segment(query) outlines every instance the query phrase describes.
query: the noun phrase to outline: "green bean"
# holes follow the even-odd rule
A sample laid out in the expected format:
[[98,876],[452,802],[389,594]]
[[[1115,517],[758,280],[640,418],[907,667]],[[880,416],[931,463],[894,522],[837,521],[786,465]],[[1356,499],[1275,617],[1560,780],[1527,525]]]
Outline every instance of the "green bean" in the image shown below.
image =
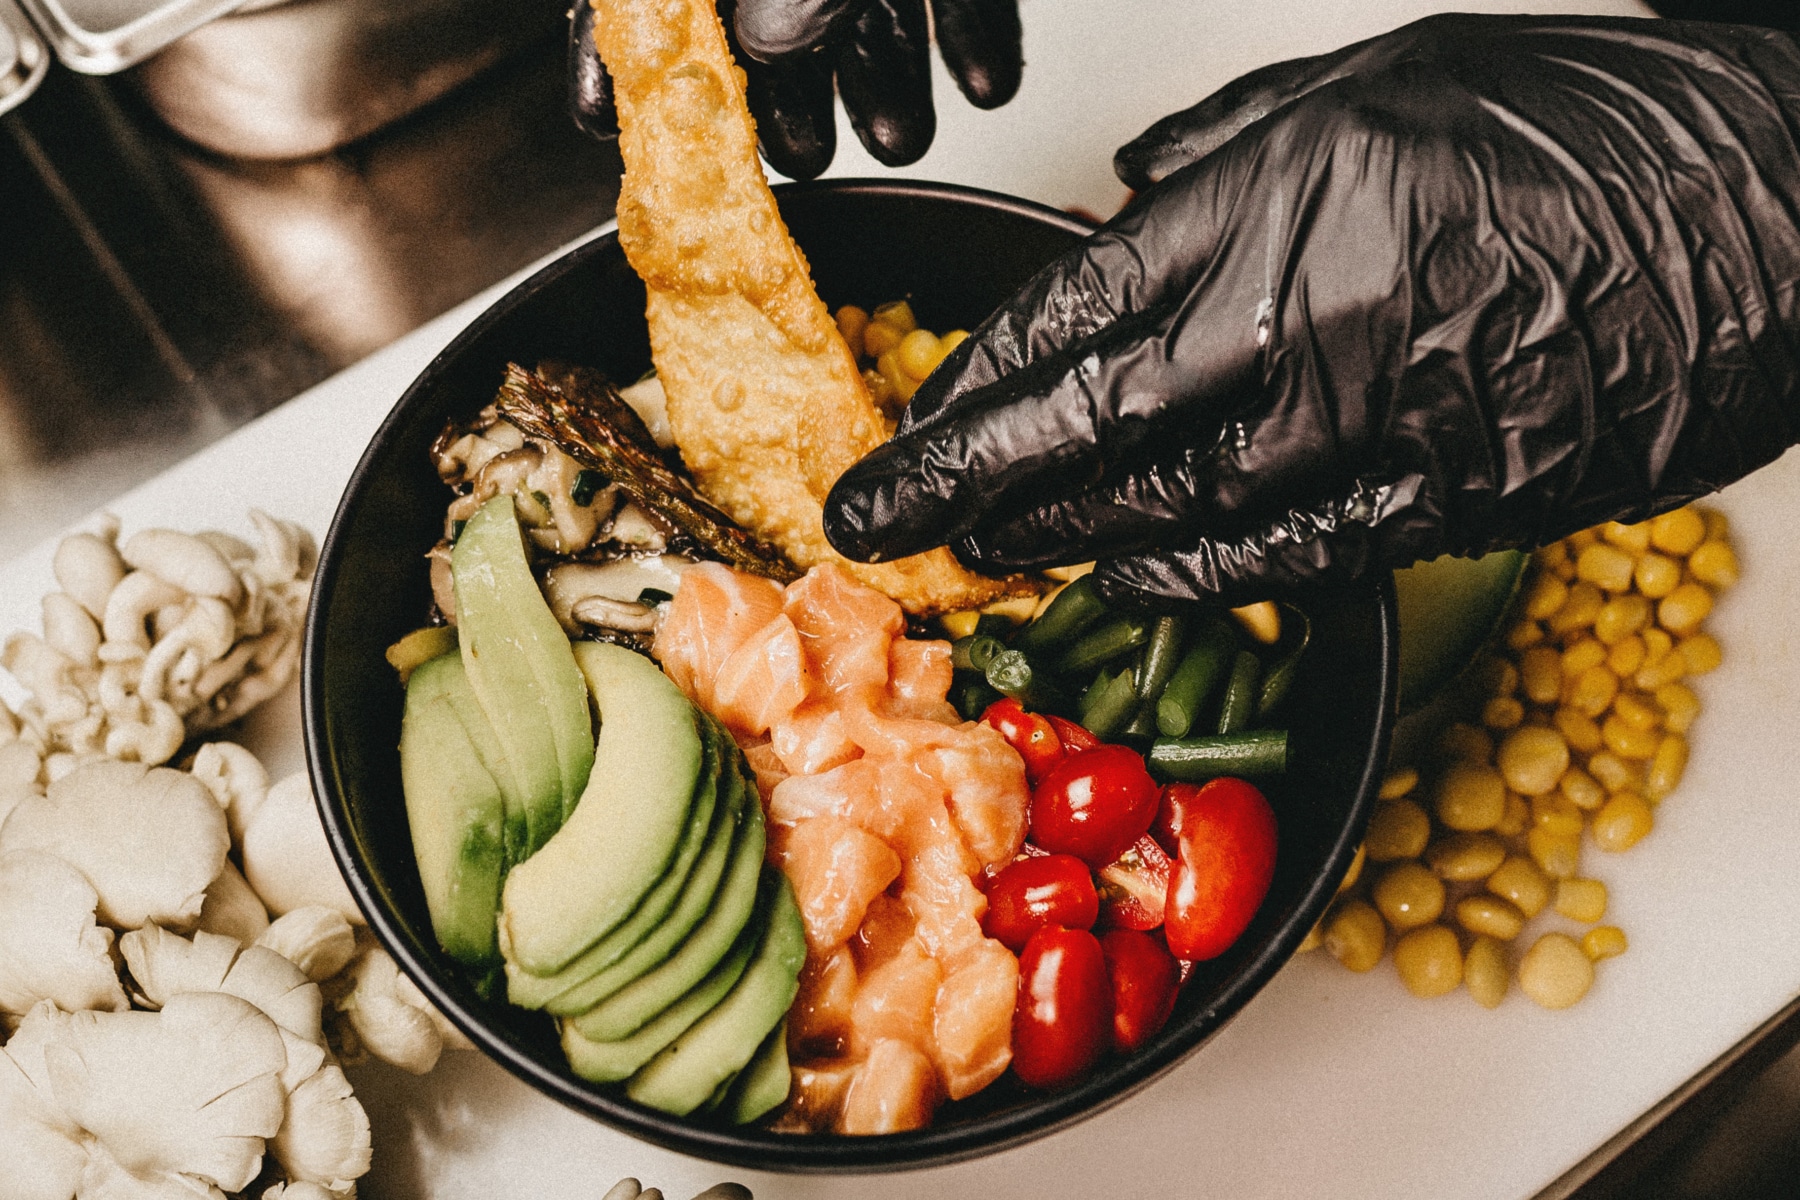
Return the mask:
[[1131,672],[1126,670],[1113,677],[1090,705],[1082,710],[1081,724],[1097,737],[1104,739],[1114,736],[1133,716],[1137,703],[1135,687]]
[[1258,696],[1255,715],[1258,721],[1265,720],[1281,706],[1290,692],[1303,655],[1310,641],[1310,621],[1303,612],[1289,607],[1290,620],[1284,623],[1284,629],[1298,628],[1300,632],[1294,645],[1283,653],[1270,668],[1263,680]]
[[1065,706],[1065,698],[1046,672],[1036,668],[1024,653],[1014,648],[998,653],[989,663],[986,674],[988,684],[1001,693],[1017,700],[1027,708],[1036,711],[1061,711]]
[[1211,619],[1199,632],[1192,647],[1185,654],[1156,702],[1157,728],[1165,736],[1182,737],[1189,732],[1200,711],[1229,665],[1238,640],[1232,628],[1219,619]]
[[1041,614],[1021,631],[1013,643],[1014,647],[1031,654],[1050,655],[1071,643],[1090,625],[1105,613],[1105,607],[1088,575],[1071,582],[1060,590]]
[[950,698],[964,720],[977,720],[988,706],[1001,698],[1000,693],[989,686],[983,676],[959,672],[954,680]]
[[1056,666],[1063,674],[1080,675],[1112,661],[1144,645],[1149,639],[1150,623],[1140,618],[1120,617],[1106,622],[1077,640],[1063,655]]
[[1235,658],[1227,685],[1217,728],[1219,734],[1233,734],[1245,730],[1254,718],[1260,678],[1260,663],[1255,654],[1247,650],[1240,650]]
[[1166,687],[1181,660],[1181,651],[1185,630],[1185,622],[1180,616],[1167,615],[1156,618],[1136,676],[1138,698],[1142,701],[1154,701]]
[[951,643],[951,655],[953,667],[957,669],[984,672],[994,656],[1007,648],[998,638],[978,633],[959,639]]
[[1078,716],[1088,711],[1089,708],[1114,680],[1119,672],[1112,672],[1102,669],[1094,677],[1077,701],[1076,710]]
[[1159,739],[1152,744],[1147,757],[1152,769],[1165,778],[1195,782],[1226,775],[1254,778],[1281,774],[1286,770],[1288,734],[1286,730],[1257,730],[1224,735],[1174,739]]
[[1120,732],[1121,736],[1145,739],[1154,738],[1157,734],[1157,729],[1154,705],[1146,701],[1138,701],[1132,721]]
[[978,616],[974,632],[977,635],[984,635],[1004,641],[1018,626],[1009,618],[999,614],[985,613]]

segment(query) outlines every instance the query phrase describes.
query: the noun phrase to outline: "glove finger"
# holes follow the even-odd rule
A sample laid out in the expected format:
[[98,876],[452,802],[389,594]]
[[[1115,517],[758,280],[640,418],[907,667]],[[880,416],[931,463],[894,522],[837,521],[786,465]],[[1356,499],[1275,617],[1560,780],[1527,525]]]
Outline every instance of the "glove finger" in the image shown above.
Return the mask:
[[749,56],[766,63],[776,63],[812,50],[840,31],[852,16],[859,0],[740,0],[731,23],[739,43]]
[[830,164],[835,152],[836,128],[831,67],[822,56],[812,55],[777,65],[764,64],[745,56],[739,60],[745,72],[747,101],[756,125],[761,154],[776,171],[796,181],[815,178]]
[[1023,70],[1022,33],[1017,0],[932,0],[932,15],[940,55],[964,96],[977,108],[992,109],[1007,103],[1017,93]]
[[570,114],[578,126],[600,140],[615,140],[619,133],[611,79],[602,62],[593,36],[595,13],[586,0],[576,0],[572,10],[567,71],[568,89],[567,104]]
[[929,39],[924,0],[869,0],[856,15],[836,49],[837,87],[854,130],[869,153],[885,166],[908,166],[924,155],[935,135],[935,112],[932,102],[929,63]]

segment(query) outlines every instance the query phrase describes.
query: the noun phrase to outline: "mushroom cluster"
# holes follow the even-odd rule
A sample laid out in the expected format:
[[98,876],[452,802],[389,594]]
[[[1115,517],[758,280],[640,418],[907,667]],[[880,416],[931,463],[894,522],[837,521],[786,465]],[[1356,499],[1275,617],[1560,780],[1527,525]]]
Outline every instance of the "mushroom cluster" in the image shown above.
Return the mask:
[[415,1072],[429,1071],[444,1048],[468,1045],[373,941],[331,857],[304,773],[272,783],[261,761],[236,743],[206,741],[177,769],[167,765],[191,736],[237,718],[291,679],[310,569],[310,539],[297,527],[254,513],[263,546],[257,551],[225,535],[145,531],[116,548],[117,529],[66,538],[55,557],[61,591],[45,599],[44,636],[15,635],[0,658],[32,694],[17,716],[0,705],[0,1143],[5,1166],[0,1196],[52,1200],[235,1194],[302,1200],[350,1197],[370,1161],[370,1126],[341,1066],[367,1054]]

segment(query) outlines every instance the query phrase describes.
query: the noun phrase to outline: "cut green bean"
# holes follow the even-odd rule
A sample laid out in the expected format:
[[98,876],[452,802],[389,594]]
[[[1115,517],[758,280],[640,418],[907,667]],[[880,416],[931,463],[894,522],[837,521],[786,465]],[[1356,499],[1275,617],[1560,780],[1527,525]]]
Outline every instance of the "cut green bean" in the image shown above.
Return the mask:
[[1077,716],[1085,713],[1112,682],[1118,673],[1103,669],[1097,673],[1078,699],[1076,708]]
[[1254,719],[1261,675],[1261,665],[1255,654],[1247,650],[1240,650],[1234,660],[1221,708],[1217,731],[1220,735],[1237,733],[1246,730]]
[[1257,730],[1232,734],[1176,739],[1159,739],[1152,744],[1147,757],[1152,770],[1163,778],[1192,782],[1228,775],[1249,778],[1265,777],[1282,774],[1286,770],[1288,735],[1286,730]]
[[966,675],[959,673],[954,680],[950,698],[964,720],[976,720],[993,703],[1001,698],[1001,694],[987,684],[985,677],[978,675]]
[[1014,641],[1014,647],[1030,654],[1051,655],[1062,650],[1105,613],[1105,607],[1096,590],[1090,576],[1083,576],[1063,587],[1039,616],[1022,630]]
[[951,657],[955,669],[985,672],[993,657],[1007,648],[999,639],[988,635],[977,633],[954,641],[951,645]]
[[1201,628],[1156,702],[1157,727],[1160,733],[1171,738],[1188,735],[1201,710],[1230,665],[1237,640],[1233,629],[1220,620],[1211,619]]
[[1104,740],[1117,734],[1131,719],[1138,703],[1132,673],[1126,670],[1113,677],[1091,704],[1082,711],[1081,724],[1097,737]]
[[1156,618],[1137,673],[1137,696],[1142,701],[1153,701],[1163,692],[1180,663],[1186,623],[1180,616],[1166,615]]
[[1154,705],[1146,701],[1138,701],[1132,720],[1120,733],[1124,737],[1144,739],[1154,738],[1157,734],[1157,729]]
[[1057,663],[1058,670],[1064,674],[1082,675],[1129,653],[1146,644],[1150,633],[1150,622],[1140,618],[1120,617],[1105,622],[1076,641]]
[[1014,621],[1000,614],[985,613],[978,616],[974,632],[977,635],[984,635],[1003,640],[1018,627]]
[[1310,620],[1302,611],[1289,607],[1289,618],[1284,624],[1284,629],[1298,628],[1299,633],[1292,646],[1284,651],[1270,668],[1263,680],[1259,691],[1255,715],[1259,722],[1265,720],[1277,711],[1290,693],[1304,653],[1310,641]]
[[1022,651],[1010,649],[1001,652],[990,661],[986,674],[987,683],[999,692],[1016,700],[1032,711],[1063,711],[1065,699],[1060,690],[1044,671],[1037,669]]

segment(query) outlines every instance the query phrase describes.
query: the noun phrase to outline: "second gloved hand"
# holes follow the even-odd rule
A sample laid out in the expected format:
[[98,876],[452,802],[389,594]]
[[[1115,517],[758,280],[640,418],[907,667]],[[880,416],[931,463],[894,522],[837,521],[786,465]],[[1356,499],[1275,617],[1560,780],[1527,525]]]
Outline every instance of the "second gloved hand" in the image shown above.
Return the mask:
[[1040,275],[951,355],[916,394],[895,438],[846,473],[826,503],[826,535],[852,559],[892,558],[948,542],[967,563],[997,572],[1097,559],[1103,592],[1241,602],[1437,556],[1536,545],[1606,519],[1637,519],[1708,493],[1775,458],[1800,435],[1800,54],[1788,36],[1744,28],[1654,21],[1440,16],[1328,56],[1263,69],[1157,126],[1119,153],[1121,175],[1144,191],[1121,215]]

